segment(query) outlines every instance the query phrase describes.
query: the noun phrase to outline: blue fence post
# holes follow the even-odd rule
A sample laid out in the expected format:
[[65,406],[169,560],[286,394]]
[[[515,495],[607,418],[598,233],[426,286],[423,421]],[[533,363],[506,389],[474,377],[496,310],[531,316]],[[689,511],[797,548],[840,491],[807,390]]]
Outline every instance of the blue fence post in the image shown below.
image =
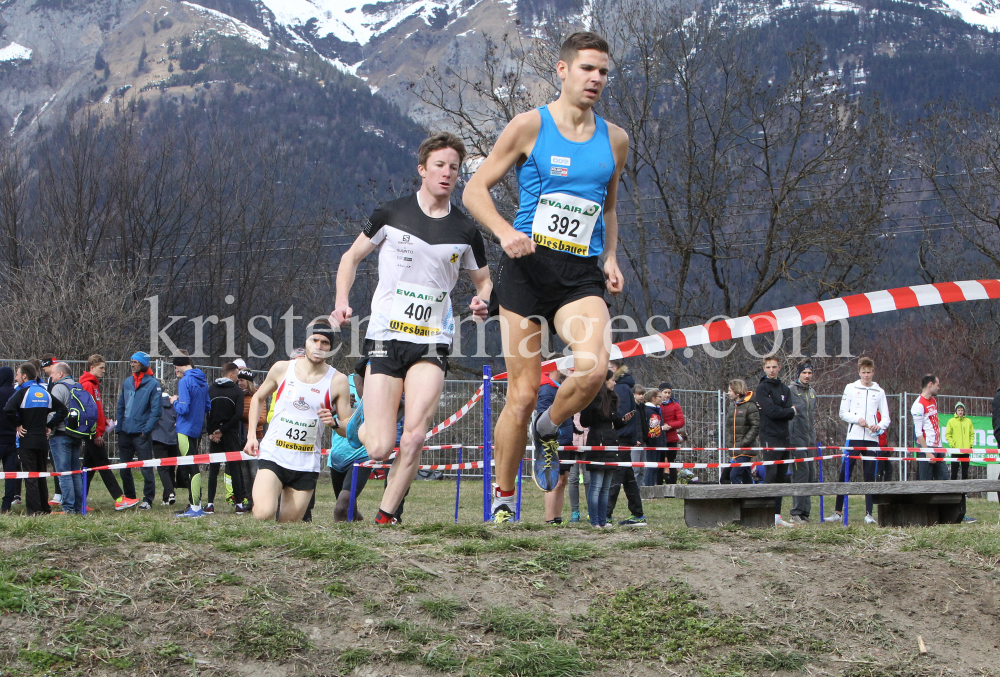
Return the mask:
[[[850,481],[851,458],[850,457],[850,447],[845,446],[843,455],[844,471],[844,482],[846,483]],[[848,526],[849,501],[850,497],[850,493],[845,493],[843,504],[843,525]]]
[[491,382],[492,374],[490,365],[483,365],[483,464],[483,513],[484,523],[491,520],[492,489],[492,475],[491,471],[492,449],[491,396]]
[[461,463],[462,465],[462,457],[463,449],[459,447],[457,457],[458,463],[456,487],[456,492],[455,507],[454,520],[457,525],[459,516],[460,488],[462,472]]
[[85,515],[87,514],[87,501],[88,493],[87,472],[88,468],[84,467],[82,469],[82,514]]
[[517,480],[516,483],[517,493],[515,509],[515,521],[520,521],[521,509],[522,478],[522,474],[523,458],[519,463]]
[[352,465],[352,473],[350,491],[348,511],[347,519],[348,523],[354,522],[357,493],[357,482],[359,469],[357,464]]

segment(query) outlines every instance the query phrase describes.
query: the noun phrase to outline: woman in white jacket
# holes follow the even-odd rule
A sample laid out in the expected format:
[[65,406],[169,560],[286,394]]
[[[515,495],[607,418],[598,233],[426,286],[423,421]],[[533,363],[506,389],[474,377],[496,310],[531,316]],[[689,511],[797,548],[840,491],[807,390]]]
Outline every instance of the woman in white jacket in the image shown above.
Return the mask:
[[[879,447],[879,437],[889,426],[891,422],[885,391],[873,381],[874,369],[874,361],[866,356],[858,360],[859,380],[845,386],[839,413],[841,420],[848,424],[846,447]],[[863,477],[865,482],[875,482],[878,462],[865,460],[863,464]],[[844,460],[838,477],[839,481],[850,481],[854,459],[848,457]],[[827,518],[826,521],[839,521],[842,517],[845,496],[838,496],[836,502],[836,513]],[[866,510],[865,523],[873,523],[877,520],[872,517],[873,503],[871,495],[866,495]],[[849,456],[876,456],[883,455],[876,451],[860,450],[851,450]]]

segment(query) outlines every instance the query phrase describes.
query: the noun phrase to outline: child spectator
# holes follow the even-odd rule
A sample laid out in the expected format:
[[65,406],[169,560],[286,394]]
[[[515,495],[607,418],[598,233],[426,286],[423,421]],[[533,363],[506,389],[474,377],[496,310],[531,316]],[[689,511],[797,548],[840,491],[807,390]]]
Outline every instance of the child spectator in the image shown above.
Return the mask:
[[[749,391],[744,381],[740,379],[735,379],[729,382],[728,397],[733,404],[727,417],[727,432],[732,441],[731,461],[735,463],[751,462],[757,453],[751,448],[756,444],[760,425],[758,408],[753,399],[753,392]],[[724,470],[720,478],[720,483],[752,484],[749,467],[738,467]],[[725,470],[732,470],[728,474]]]
[[[665,435],[662,425],[661,394],[660,390],[651,390],[646,393],[644,406],[642,411],[643,419],[643,446],[650,447],[665,447]],[[662,468],[649,467],[645,468],[645,486],[655,486],[662,477]],[[664,459],[664,454],[662,450],[647,450],[645,455],[647,463],[661,463]]]
[[[606,378],[605,387],[600,389],[596,397],[581,413],[581,423],[590,428],[587,438],[587,447],[615,446],[617,442],[617,431],[632,418],[634,412],[630,412],[625,418],[617,415],[618,401],[614,389],[613,371],[608,370]],[[603,465],[592,465],[590,469],[590,485],[587,492],[587,500],[590,523],[597,528],[607,527],[607,502],[615,467]],[[607,463],[617,461],[617,452],[592,449],[585,452],[585,461]]]
[[[679,403],[672,396],[673,389],[671,383],[665,382],[660,384],[662,424],[664,435],[664,446],[669,447],[664,453],[665,459],[671,463],[676,462],[677,454],[676,448],[680,446],[680,432],[686,424],[683,411]],[[677,468],[670,468],[667,477],[666,484],[676,484],[678,472]],[[657,475],[657,484],[664,484],[665,468],[659,468]]]

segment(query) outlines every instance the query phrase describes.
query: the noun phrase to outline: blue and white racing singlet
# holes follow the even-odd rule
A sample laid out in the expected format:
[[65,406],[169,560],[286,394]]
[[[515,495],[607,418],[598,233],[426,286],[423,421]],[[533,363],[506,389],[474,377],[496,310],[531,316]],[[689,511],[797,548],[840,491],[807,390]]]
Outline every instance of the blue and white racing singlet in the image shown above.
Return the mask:
[[592,137],[586,142],[573,142],[562,136],[546,105],[538,109],[542,119],[536,142],[526,162],[516,169],[519,188],[519,208],[513,224],[517,230],[531,237],[537,245],[583,257],[597,257],[603,252],[605,233],[603,210],[608,185],[614,175],[615,161],[609,138],[607,122],[595,115],[596,128]]

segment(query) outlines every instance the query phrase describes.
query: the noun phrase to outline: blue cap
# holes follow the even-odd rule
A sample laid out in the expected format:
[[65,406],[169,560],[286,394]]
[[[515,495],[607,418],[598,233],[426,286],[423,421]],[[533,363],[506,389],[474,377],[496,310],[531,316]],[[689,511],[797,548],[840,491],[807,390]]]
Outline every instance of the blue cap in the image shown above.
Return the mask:
[[136,352],[131,356],[130,360],[134,360],[137,361],[145,367],[148,368],[150,363],[150,357],[147,353],[143,352]]

